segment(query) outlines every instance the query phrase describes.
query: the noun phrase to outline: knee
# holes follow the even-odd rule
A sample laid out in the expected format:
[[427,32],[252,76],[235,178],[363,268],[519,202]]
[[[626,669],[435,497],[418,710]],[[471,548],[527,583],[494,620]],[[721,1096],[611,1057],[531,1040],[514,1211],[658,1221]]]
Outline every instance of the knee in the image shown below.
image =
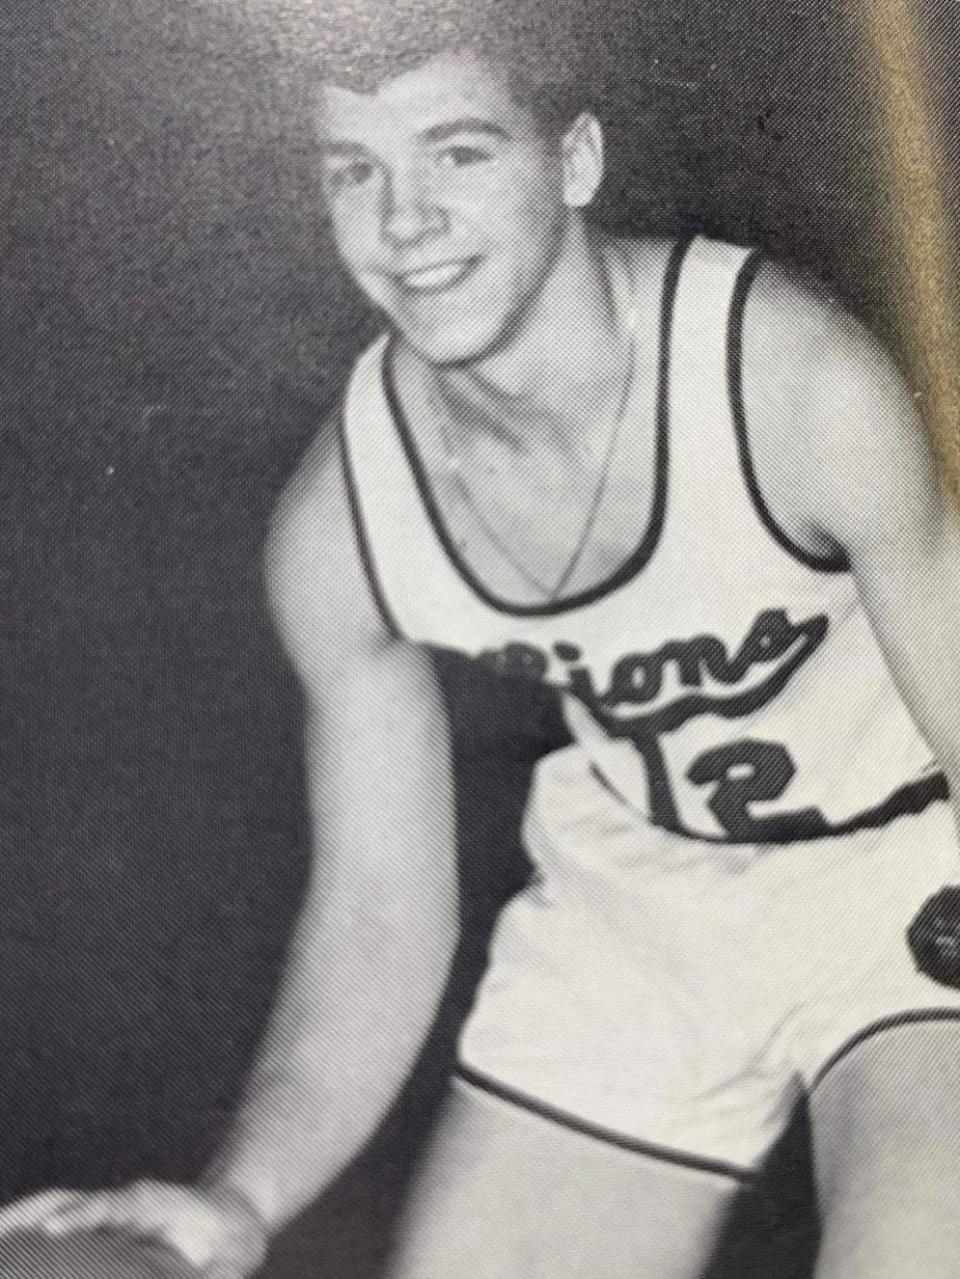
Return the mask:
[[841,1061],[819,1084],[810,1101],[818,1192],[827,1202],[857,1186],[860,1193],[887,1193],[895,1184],[899,1198],[910,1192],[911,1184],[948,1181],[960,1176],[960,1150],[955,1139],[960,1126],[960,1022],[898,1026],[867,1040]]
[[955,1207],[960,1197],[960,1154],[956,1140],[960,1116],[960,1025],[931,1023],[884,1032],[857,1048],[822,1081],[811,1099],[815,1174],[823,1228],[823,1243],[817,1278],[869,1276],[876,1279],[919,1273],[929,1277],[955,1275],[960,1229]]

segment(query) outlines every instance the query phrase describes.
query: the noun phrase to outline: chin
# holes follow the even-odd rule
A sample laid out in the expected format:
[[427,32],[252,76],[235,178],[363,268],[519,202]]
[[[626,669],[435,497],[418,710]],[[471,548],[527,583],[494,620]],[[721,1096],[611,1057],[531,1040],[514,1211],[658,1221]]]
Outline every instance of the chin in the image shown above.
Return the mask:
[[502,336],[499,331],[492,333],[488,330],[480,332],[452,324],[441,329],[427,331],[396,325],[401,338],[422,358],[433,365],[448,366],[468,364],[481,360],[496,351],[502,344]]

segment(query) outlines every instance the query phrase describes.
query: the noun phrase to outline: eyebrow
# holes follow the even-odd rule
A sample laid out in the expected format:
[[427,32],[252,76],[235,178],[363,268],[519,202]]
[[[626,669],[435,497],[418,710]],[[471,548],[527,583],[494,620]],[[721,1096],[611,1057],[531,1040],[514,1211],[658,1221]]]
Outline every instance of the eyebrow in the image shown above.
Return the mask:
[[441,142],[461,133],[474,133],[481,134],[501,140],[508,140],[511,136],[506,129],[482,117],[463,117],[429,127],[420,134],[421,139],[428,142]]
[[[417,136],[423,141],[429,143],[440,143],[465,133],[479,134],[502,141],[510,139],[508,130],[482,117],[462,117],[454,120],[436,124],[425,129]],[[361,143],[342,140],[332,139],[321,143],[321,149],[323,153],[334,156],[353,156],[366,153],[366,149]]]

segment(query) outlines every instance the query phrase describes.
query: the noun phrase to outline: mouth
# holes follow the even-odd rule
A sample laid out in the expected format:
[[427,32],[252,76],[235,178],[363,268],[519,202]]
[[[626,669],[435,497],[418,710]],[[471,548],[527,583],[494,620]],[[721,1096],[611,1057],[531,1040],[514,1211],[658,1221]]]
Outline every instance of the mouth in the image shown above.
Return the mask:
[[459,285],[474,271],[479,262],[479,258],[472,257],[393,274],[392,279],[403,291],[415,294],[438,293]]

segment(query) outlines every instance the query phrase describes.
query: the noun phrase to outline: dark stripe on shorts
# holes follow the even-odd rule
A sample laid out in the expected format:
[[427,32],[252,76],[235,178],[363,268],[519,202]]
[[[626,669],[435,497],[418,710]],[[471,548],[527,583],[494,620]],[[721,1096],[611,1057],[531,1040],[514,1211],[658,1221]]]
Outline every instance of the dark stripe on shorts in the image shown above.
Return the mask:
[[950,1021],[960,1021],[960,1007],[953,1008],[936,1008],[915,1010],[897,1014],[870,1024],[854,1035],[832,1054],[818,1071],[808,1089],[808,1095],[812,1093],[838,1064],[865,1042],[886,1031],[912,1025]]
[[701,1172],[724,1176],[743,1182],[752,1181],[756,1175],[753,1170],[624,1136],[611,1129],[585,1121],[504,1085],[466,1065],[460,1064],[455,1069],[454,1074],[470,1085],[497,1098],[570,1130],[626,1151]]

